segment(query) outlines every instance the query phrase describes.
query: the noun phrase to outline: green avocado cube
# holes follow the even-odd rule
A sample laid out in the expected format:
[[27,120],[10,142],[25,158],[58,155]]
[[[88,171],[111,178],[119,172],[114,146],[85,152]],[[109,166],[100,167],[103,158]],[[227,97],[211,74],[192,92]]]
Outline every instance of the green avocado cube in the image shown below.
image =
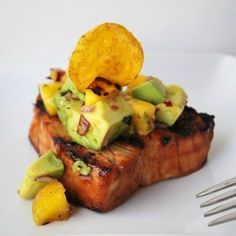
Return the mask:
[[171,86],[167,86],[167,92],[166,99],[164,102],[157,105],[156,118],[158,122],[166,124],[167,126],[171,126],[175,123],[178,118],[182,113],[187,102],[187,95],[185,91],[180,87],[176,85],[169,85]]
[[140,84],[136,87],[133,88],[131,93],[133,97],[156,105],[164,101],[165,99],[166,93],[166,89],[162,82],[159,79],[151,77],[152,78]]
[[69,78],[70,77],[67,77],[60,91],[63,94],[67,94],[65,93],[70,92],[76,97],[80,100],[83,101],[85,100],[85,94],[79,90],[78,90],[74,84]]
[[35,197],[39,190],[47,184],[48,183],[41,180],[39,181],[40,177],[44,177],[59,178],[64,174],[64,166],[61,160],[57,158],[55,154],[51,151],[49,151],[43,155],[35,161],[29,166],[23,179],[20,185],[18,192],[19,196],[24,199],[30,199]]
[[58,93],[55,98],[55,101],[59,118],[71,137],[75,142],[80,144],[85,147],[97,150],[101,149],[123,133],[129,126],[130,122],[127,122],[132,115],[132,109],[122,96],[119,96],[112,98],[104,100],[98,102],[92,106],[88,107],[84,106],[82,101],[74,99],[67,99],[65,94],[63,97],[62,94]]

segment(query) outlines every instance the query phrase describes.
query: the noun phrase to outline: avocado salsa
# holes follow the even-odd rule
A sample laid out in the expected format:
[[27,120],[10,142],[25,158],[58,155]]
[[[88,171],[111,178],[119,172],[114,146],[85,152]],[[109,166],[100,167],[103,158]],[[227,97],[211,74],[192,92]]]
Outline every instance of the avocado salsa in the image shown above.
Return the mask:
[[140,43],[131,32],[121,25],[114,23],[104,23],[87,32],[78,41],[72,54],[66,71],[59,69],[52,69],[49,77],[53,82],[39,85],[40,94],[47,112],[52,116],[58,116],[73,141],[87,148],[98,150],[102,149],[118,137],[123,135],[127,136],[132,134],[143,135],[147,135],[154,130],[156,121],[162,123],[168,126],[172,126],[181,114],[187,101],[187,96],[184,90],[180,87],[176,85],[165,86],[160,79],[151,76],[141,75],[141,71],[144,60],[144,55],[142,47]]
[[[79,91],[66,73],[62,74],[59,70],[62,75],[59,81],[56,69],[52,69],[53,73],[57,76],[57,80],[45,86],[45,84],[40,86],[40,93],[47,111],[50,115],[49,104],[54,111],[53,115],[57,115],[73,141],[87,148],[100,150],[117,138],[122,135],[131,135],[135,133],[139,135],[147,135],[154,130],[156,122],[160,122],[168,126],[173,125],[182,112],[187,100],[187,95],[181,87],[174,85],[166,86],[157,78],[142,75],[142,80],[138,77],[134,83],[127,87],[122,89],[119,85],[113,83],[103,78],[94,81],[92,86],[84,92]],[[57,88],[52,89],[53,85]]]

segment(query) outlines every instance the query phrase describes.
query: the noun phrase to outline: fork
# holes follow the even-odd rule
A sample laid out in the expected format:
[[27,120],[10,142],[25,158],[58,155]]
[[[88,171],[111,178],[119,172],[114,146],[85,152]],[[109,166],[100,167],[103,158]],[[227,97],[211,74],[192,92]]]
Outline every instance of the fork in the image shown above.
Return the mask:
[[[219,191],[227,188],[236,185],[236,177],[234,177],[220,183],[206,189],[206,190],[202,191],[196,195],[197,198],[200,197]],[[222,201],[232,198],[236,196],[236,189],[233,189],[229,191],[212,198],[201,204],[200,207],[204,207],[209,206]],[[206,217],[234,208],[236,208],[236,199],[216,207],[208,211],[204,214],[204,217]],[[236,220],[236,211],[233,212],[225,215],[224,215],[208,223],[208,226],[212,226],[224,223],[231,221]]]

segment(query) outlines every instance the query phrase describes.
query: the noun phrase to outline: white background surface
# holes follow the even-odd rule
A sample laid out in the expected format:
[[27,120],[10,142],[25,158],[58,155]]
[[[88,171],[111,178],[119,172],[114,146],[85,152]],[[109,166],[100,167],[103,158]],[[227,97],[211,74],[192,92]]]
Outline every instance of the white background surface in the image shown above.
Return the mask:
[[[53,0],[29,1],[0,1],[0,104],[1,108],[0,115],[0,156],[1,160],[0,171],[1,175],[0,184],[2,188],[0,196],[0,235],[24,235],[94,233],[138,233],[153,232],[167,234],[208,234],[235,235],[236,227],[233,223],[221,227],[211,228],[206,227],[207,220],[202,217],[203,211],[199,209],[201,201],[194,198],[195,193],[212,184],[235,175],[235,134],[234,117],[236,113],[233,105],[236,99],[231,95],[235,93],[236,83],[235,58],[218,54],[204,54],[200,52],[222,52],[236,55],[236,1],[231,0],[203,0],[195,1],[191,0],[135,1],[114,0],[88,1],[57,1]],[[69,57],[79,37],[90,28],[105,21],[116,22],[123,24],[141,41],[145,52],[144,72],[158,76],[166,82],[174,82],[183,85],[190,97],[189,102],[199,110],[215,114],[217,123],[216,130],[216,135],[211,152],[210,160],[204,169],[188,177],[162,183],[141,190],[119,208],[107,214],[101,215],[81,208],[69,221],[61,223],[54,223],[44,227],[36,228],[32,222],[31,209],[31,202],[18,199],[16,190],[26,167],[35,156],[35,152],[30,145],[27,138],[29,124],[32,117],[32,104],[37,93],[37,84],[43,82],[43,78],[47,76],[49,67],[58,66],[65,68]]]

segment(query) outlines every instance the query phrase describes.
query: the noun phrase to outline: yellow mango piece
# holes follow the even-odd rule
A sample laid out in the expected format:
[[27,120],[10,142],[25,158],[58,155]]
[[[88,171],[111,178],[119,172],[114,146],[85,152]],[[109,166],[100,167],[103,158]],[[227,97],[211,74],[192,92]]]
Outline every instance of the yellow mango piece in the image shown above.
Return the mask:
[[34,200],[32,206],[33,218],[36,225],[42,225],[58,220],[64,220],[69,218],[71,213],[71,209],[70,205],[67,201],[65,194],[65,190],[62,184],[59,182],[55,180],[55,181],[49,183],[39,191]]
[[135,131],[140,135],[146,135],[150,133],[154,128],[155,126],[154,127],[155,116],[156,106],[152,104],[141,100],[135,99],[128,99],[127,101],[132,108],[133,110],[133,119],[132,123],[134,126]]
[[56,109],[56,107],[54,103],[54,99],[53,99],[56,93],[62,85],[62,82],[54,82],[50,83],[40,84],[39,87],[40,94],[42,98],[44,105],[48,113],[52,116],[57,114]]
[[69,62],[68,73],[69,77],[74,83],[78,89],[84,92],[88,87],[97,77],[101,77],[119,85],[124,86],[134,80],[141,70],[144,60],[143,51],[140,43],[126,28],[121,25],[113,23],[104,23],[91,30],[82,36],[78,42],[73,52]]
[[96,102],[104,100],[104,96],[100,96],[95,94],[92,90],[88,89],[86,89],[85,94],[85,105],[88,106],[94,105]]

